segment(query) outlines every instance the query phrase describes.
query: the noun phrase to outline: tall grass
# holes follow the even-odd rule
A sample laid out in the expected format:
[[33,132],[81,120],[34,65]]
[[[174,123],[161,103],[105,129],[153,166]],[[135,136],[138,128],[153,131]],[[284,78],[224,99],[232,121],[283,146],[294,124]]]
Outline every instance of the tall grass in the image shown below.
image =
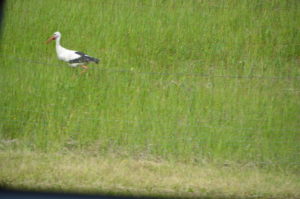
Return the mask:
[[[112,152],[145,157],[152,156],[177,161],[195,162],[208,161],[226,161],[264,163],[283,166],[294,165],[299,169],[300,113],[300,69],[299,65],[300,41],[300,6],[298,0],[249,1],[245,0],[215,1],[159,1],[115,0],[61,1],[15,0],[6,2],[4,28],[1,44],[1,63],[0,136],[3,147],[51,152],[65,150],[81,149],[96,153]],[[44,41],[57,30],[62,33],[62,45],[67,48],[79,50],[101,59],[101,63],[92,67],[88,73],[81,75],[79,70],[70,68],[57,60],[53,44],[45,46]]]

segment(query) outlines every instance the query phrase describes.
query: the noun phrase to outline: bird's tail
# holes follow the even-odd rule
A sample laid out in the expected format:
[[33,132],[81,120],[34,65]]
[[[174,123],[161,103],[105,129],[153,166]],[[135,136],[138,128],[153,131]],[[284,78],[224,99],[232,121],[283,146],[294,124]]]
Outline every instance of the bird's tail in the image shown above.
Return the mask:
[[98,64],[100,60],[96,58],[93,58],[93,61],[97,64]]
[[94,62],[97,64],[98,64],[100,60],[96,58],[93,57],[89,57],[89,61]]

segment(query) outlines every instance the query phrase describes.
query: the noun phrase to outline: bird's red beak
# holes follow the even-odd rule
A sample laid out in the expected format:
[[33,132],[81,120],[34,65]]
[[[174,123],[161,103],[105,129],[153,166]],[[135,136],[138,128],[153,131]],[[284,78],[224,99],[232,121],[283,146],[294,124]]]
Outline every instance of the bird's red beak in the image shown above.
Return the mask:
[[52,36],[49,38],[48,39],[46,42],[46,44],[50,43],[51,41],[56,39],[56,37],[54,36]]

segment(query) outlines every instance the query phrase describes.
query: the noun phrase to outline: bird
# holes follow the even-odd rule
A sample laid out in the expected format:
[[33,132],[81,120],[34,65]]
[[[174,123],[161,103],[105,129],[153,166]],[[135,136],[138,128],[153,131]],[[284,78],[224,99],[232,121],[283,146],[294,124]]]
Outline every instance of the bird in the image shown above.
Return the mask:
[[61,33],[57,31],[51,37],[50,36],[46,42],[46,44],[47,44],[54,40],[56,41],[56,51],[58,59],[68,63],[70,67],[76,67],[80,66],[81,67],[85,70],[82,71],[82,73],[86,71],[88,68],[87,64],[91,62],[98,64],[100,60],[96,58],[90,56],[84,53],[79,51],[71,50],[65,48],[61,46],[60,42],[62,35]]

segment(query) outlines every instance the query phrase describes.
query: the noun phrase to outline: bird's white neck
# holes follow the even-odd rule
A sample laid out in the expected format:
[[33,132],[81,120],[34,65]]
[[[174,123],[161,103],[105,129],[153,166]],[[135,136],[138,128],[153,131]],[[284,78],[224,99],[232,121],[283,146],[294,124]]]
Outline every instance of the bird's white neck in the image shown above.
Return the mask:
[[60,41],[61,37],[59,37],[55,40],[56,42],[56,49],[57,55],[60,59],[61,53],[63,53],[63,51],[67,50],[60,45]]
[[55,42],[56,40],[56,48],[57,48],[61,47],[60,42],[61,37],[57,37],[59,38],[56,38]]

